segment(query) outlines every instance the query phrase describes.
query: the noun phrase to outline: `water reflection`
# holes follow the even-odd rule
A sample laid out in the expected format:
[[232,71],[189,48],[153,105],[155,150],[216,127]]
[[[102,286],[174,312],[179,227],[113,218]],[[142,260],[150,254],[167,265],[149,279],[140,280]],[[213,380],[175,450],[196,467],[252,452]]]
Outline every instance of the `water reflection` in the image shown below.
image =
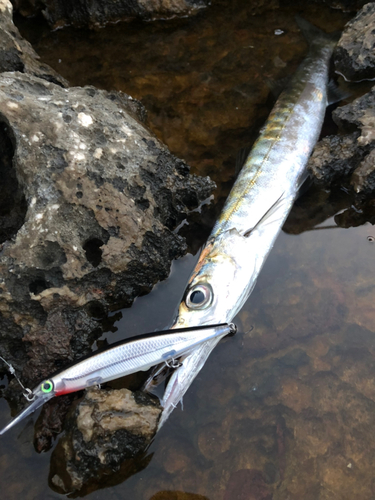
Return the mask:
[[[66,458],[66,450],[63,448],[68,445],[66,440],[63,437],[58,443],[54,451],[51,456],[51,460],[48,481],[49,487],[56,492],[65,495],[69,498],[75,498],[86,497],[91,493],[99,490],[111,488],[126,481],[131,476],[138,473],[147,467],[152,459],[153,454],[146,451],[131,459],[122,460],[117,467],[99,468],[93,457],[92,468],[98,472],[92,475],[88,469],[86,476],[82,470],[76,472],[77,478],[71,469],[71,463],[67,463]],[[69,486],[73,479],[83,480],[79,486],[77,480],[69,493]]]

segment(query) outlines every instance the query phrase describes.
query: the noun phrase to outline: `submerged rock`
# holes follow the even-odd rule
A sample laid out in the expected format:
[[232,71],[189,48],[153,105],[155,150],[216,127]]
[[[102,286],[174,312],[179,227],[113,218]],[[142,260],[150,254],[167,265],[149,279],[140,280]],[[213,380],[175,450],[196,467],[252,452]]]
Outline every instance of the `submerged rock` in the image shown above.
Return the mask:
[[128,0],[106,1],[99,2],[95,0],[76,0],[72,1],[60,0],[16,0],[16,6],[20,13],[27,16],[39,11],[41,11],[50,25],[54,28],[70,25],[82,27],[82,26],[97,27],[104,26],[105,24],[131,18],[149,19],[162,18],[180,15],[189,15],[195,12],[199,9],[205,7],[209,4],[209,0]]
[[151,497],[150,500],[208,500],[207,496],[203,496],[198,494],[189,493],[181,491],[160,491]]
[[156,430],[161,408],[152,397],[141,393],[133,393],[126,389],[104,391],[97,389],[90,389],[86,393],[84,398],[74,410],[68,418],[66,425],[67,431],[58,444],[54,451],[51,459],[50,482],[53,489],[65,493],[80,490],[84,487],[87,491],[91,489],[96,489],[102,477],[117,471],[121,468],[133,473],[138,470],[136,463],[144,459],[144,451],[154,435]]
[[224,500],[272,500],[273,495],[265,482],[265,478],[261,471],[257,470],[244,469],[237,471],[231,475],[227,488],[224,495]]
[[375,23],[375,3],[371,2],[366,4],[350,22],[345,27],[334,54],[334,60],[336,71],[350,81],[360,81],[366,79],[375,79],[375,55],[374,51],[375,37],[374,27]]

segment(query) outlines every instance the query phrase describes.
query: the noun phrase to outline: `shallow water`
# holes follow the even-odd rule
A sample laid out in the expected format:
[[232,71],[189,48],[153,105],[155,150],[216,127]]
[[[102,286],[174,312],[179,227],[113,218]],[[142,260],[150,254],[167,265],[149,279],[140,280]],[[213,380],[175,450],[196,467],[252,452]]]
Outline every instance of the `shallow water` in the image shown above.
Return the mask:
[[[268,258],[251,297],[236,320],[240,333],[218,345],[184,399],[184,410],[176,409],[147,452],[153,455],[147,467],[129,478],[121,470],[101,484],[89,486],[82,494],[91,499],[177,500],[266,500],[375,499],[374,465],[375,435],[375,289],[373,271],[375,244],[367,238],[375,233],[372,225],[344,228],[336,226],[344,216],[333,217],[351,207],[353,200],[343,190],[333,193],[312,189],[300,199]],[[255,14],[245,1],[234,1],[227,7],[219,2],[192,18],[156,23],[120,23],[95,32],[66,29],[51,33],[37,21],[19,23],[23,34],[32,41],[38,54],[74,85],[91,84],[101,88],[121,90],[141,100],[147,106],[150,126],[177,156],[186,159],[196,173],[212,176],[218,185],[214,204],[183,229],[193,253],[203,243],[233,182],[236,151],[252,141],[272,106],[268,82],[280,80],[294,72],[307,48],[294,22],[295,9],[288,6]],[[32,446],[34,416],[2,437],[1,477],[6,499],[43,499],[63,497],[51,488],[49,469],[51,452],[38,455]],[[132,308],[123,311],[111,331],[104,336],[111,342],[135,334],[165,327],[170,323],[196,258],[190,254],[174,263],[170,278],[157,286],[149,295],[137,299]],[[330,31],[342,28],[349,16],[320,5],[308,5],[298,12],[313,22]],[[6,402],[0,399],[0,422],[8,421],[9,412]],[[325,209],[320,218],[314,205]]]

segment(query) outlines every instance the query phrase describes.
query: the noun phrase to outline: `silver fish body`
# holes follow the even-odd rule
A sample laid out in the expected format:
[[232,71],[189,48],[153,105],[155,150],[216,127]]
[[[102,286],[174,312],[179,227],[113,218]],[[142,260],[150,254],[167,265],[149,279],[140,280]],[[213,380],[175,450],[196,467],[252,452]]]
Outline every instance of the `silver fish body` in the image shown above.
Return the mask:
[[91,386],[100,384],[143,370],[147,370],[153,366],[162,363],[167,363],[190,353],[201,343],[221,338],[236,331],[234,325],[221,324],[203,327],[182,329],[143,335],[114,345],[103,351],[95,353],[60,372],[46,380],[42,381],[33,391],[34,398],[31,404],[5,427],[0,431],[0,435],[55,396],[71,393]]
[[[297,70],[287,90],[283,92],[278,100],[251,151],[232,189],[221,214],[214,227],[191,276],[175,322],[172,328],[202,325],[218,322],[230,322],[240,310],[250,295],[260,271],[294,202],[300,186],[307,176],[306,165],[320,134],[327,104],[328,71],[330,59],[336,42],[336,36],[327,35],[301,19],[300,25],[305,34],[313,33],[309,54]],[[184,394],[218,342],[214,338],[196,348],[183,362],[182,366],[174,371],[167,386],[162,403],[164,407],[163,414],[159,424],[160,428]]]

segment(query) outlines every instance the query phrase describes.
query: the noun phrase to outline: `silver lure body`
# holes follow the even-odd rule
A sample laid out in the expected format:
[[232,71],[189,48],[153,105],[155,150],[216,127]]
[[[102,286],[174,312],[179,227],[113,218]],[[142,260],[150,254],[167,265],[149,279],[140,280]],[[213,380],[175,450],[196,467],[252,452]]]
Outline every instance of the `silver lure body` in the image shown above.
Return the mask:
[[[264,263],[294,202],[300,186],[307,176],[306,165],[320,134],[327,104],[327,95],[329,63],[337,38],[323,33],[302,19],[299,23],[307,38],[312,38],[310,52],[298,69],[287,90],[282,93],[251,151],[233,187],[220,216],[213,229],[190,279],[173,328],[202,325],[218,322],[230,322],[240,310],[248,298]],[[167,386],[162,404],[164,408],[159,424],[160,428],[181,399],[217,343],[216,338],[198,346],[190,355],[185,358],[181,367],[174,371]],[[199,297],[203,298],[199,305]]]
[[102,352],[94,354],[70,367],[51,378],[56,395],[64,394],[77,391],[95,385],[101,384],[139,371],[145,371],[160,363],[167,363],[194,350],[199,344],[216,338],[220,339],[232,331],[232,326],[226,325],[214,325],[209,328],[189,328],[155,334],[148,334],[110,348]]
[[167,363],[191,352],[202,342],[208,342],[215,338],[219,339],[235,331],[234,325],[222,324],[205,327],[191,328],[163,332],[156,334],[148,334],[116,344],[101,352],[95,353],[42,382],[33,391],[34,401],[5,427],[0,431],[0,435],[41,406],[52,397],[74,392],[91,386],[100,384],[143,370],[147,370],[153,366],[162,363]]

